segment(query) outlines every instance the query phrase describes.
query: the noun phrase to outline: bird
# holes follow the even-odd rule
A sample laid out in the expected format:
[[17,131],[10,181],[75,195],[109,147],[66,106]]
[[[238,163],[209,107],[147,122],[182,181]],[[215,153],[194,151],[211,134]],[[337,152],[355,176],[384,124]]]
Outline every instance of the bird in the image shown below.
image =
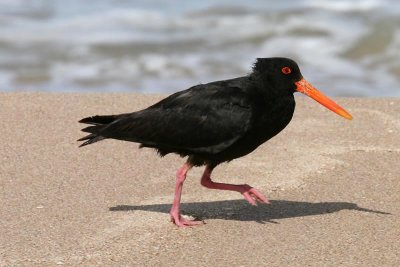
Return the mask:
[[258,190],[247,184],[231,184],[214,182],[211,178],[212,171],[220,164],[242,157],[250,153],[283,130],[289,123],[294,115],[295,103],[294,93],[299,92],[312,98],[330,110],[351,121],[352,117],[348,112],[315,88],[303,78],[297,63],[292,59],[280,57],[256,58],[249,73],[241,77],[195,85],[185,90],[174,93],[145,109],[133,112],[114,115],[99,115],[83,118],[78,122],[91,125],[81,130],[89,134],[79,139],[81,147],[106,139],[114,139],[138,143],[140,148],[144,147],[155,149],[161,157],[174,152],[187,160],[177,171],[174,198],[170,212],[170,220],[179,227],[200,225],[205,222],[185,218],[181,213],[180,208],[181,197],[184,181],[189,170],[194,167],[205,166],[200,182],[205,188],[235,191],[241,193],[250,204],[254,205],[258,203],[269,204],[269,200]]

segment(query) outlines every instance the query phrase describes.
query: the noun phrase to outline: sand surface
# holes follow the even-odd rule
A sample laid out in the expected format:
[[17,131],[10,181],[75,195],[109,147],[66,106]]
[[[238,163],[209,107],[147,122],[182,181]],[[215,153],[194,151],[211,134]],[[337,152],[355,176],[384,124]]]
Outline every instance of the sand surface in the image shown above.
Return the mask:
[[169,222],[168,212],[172,201],[176,170],[185,160],[173,155],[161,159],[150,149],[138,149],[137,144],[111,140],[78,149],[76,139],[82,136],[78,119],[90,115],[129,112],[146,107],[162,97],[155,95],[127,94],[61,94],[39,93],[1,93],[0,98],[1,143],[0,158],[0,266],[279,266],[400,266],[400,99],[336,99],[354,115],[354,121],[348,121],[323,108],[315,102],[303,97],[297,98],[297,108],[292,122],[282,133],[248,156],[218,167],[214,174],[214,180],[235,183],[247,183],[257,188],[270,198],[272,204],[252,207],[239,194],[205,189],[199,183],[202,167],[190,171],[183,193],[183,213],[203,220],[207,223],[200,227],[180,229]]

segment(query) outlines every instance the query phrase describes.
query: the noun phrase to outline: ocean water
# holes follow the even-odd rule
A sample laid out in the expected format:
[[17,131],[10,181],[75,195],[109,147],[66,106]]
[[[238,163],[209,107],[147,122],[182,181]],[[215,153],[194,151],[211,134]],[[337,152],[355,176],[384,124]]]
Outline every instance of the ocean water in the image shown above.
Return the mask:
[[293,58],[299,63],[304,77],[321,90],[332,96],[400,96],[400,0],[282,0],[278,1],[198,0],[177,1],[172,0],[0,0],[0,91],[17,91],[26,90],[49,91],[127,91],[168,93],[181,90],[196,84],[240,76],[248,74],[256,57],[283,56]]

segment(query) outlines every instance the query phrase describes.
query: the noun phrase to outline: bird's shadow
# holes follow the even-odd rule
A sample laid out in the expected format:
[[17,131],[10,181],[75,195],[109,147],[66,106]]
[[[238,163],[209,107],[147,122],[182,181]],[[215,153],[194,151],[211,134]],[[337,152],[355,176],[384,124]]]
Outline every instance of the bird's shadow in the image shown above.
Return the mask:
[[[271,200],[271,205],[264,205],[252,206],[243,200],[230,200],[220,201],[202,202],[182,203],[181,208],[182,214],[189,215],[199,220],[214,219],[218,219],[242,221],[255,221],[263,224],[267,222],[272,223],[278,223],[273,220],[288,218],[318,215],[337,212],[343,210],[350,210],[375,213],[380,214],[389,215],[390,213],[363,208],[354,203],[342,202],[320,202],[316,203],[281,200]],[[137,211],[137,210],[154,212],[169,213],[171,206],[170,204],[155,204],[151,205],[119,205],[109,208],[110,211]]]

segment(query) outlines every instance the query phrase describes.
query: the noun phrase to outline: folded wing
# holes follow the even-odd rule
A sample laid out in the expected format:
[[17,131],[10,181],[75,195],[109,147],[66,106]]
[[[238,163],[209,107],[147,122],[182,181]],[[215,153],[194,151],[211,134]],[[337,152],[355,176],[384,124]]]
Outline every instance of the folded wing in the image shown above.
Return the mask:
[[242,89],[237,87],[224,87],[223,91],[218,84],[212,85],[208,84],[206,89],[200,85],[172,95],[152,106],[144,110],[128,114],[123,114],[108,124],[91,126],[82,130],[91,133],[84,144],[96,138],[100,139],[109,138],[137,142],[147,147],[153,147],[165,151],[195,153],[217,153],[227,148],[241,137],[248,131],[251,120],[251,106]]

